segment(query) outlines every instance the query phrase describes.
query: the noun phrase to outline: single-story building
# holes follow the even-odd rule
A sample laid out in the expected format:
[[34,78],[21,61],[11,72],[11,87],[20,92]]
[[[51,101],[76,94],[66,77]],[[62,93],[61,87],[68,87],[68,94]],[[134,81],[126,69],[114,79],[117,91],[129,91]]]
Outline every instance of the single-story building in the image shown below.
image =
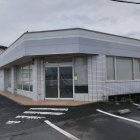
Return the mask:
[[12,94],[17,94],[25,96],[33,99],[34,100],[55,99],[59,99],[87,101],[95,101],[107,99],[112,95],[117,95],[135,93],[140,93],[140,40],[93,31],[85,29],[77,28],[70,29],[52,30],[46,31],[30,32],[26,32],[22,35],[7,49],[0,55],[0,91],[8,91]]

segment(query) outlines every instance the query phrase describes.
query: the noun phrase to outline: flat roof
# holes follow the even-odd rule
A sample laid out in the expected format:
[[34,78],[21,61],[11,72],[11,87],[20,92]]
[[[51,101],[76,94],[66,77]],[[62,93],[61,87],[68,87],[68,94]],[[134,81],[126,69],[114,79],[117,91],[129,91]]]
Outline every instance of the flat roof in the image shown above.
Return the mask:
[[129,39],[136,40],[140,41],[140,39],[135,38],[131,37],[124,36],[115,34],[108,33],[94,30],[90,29],[82,28],[62,28],[64,29],[59,29],[49,30],[35,31],[27,31],[24,33],[22,34],[36,33],[50,32],[64,31],[69,30],[82,30],[96,33],[107,35],[111,36],[124,38]]
[[52,30],[42,31],[26,32],[21,35],[16,41],[12,43],[8,49],[1,54],[0,59],[0,67],[11,63],[17,60],[21,59],[25,57],[30,57],[55,55],[74,54],[84,54],[88,55],[91,54],[112,55],[116,56],[133,57],[140,57],[140,40],[127,37],[126,37],[99,32],[81,28],[70,28],[66,29]]
[[102,35],[115,37],[118,38],[127,39],[135,41],[140,41],[140,39],[135,38],[131,37],[124,36],[115,34],[108,33],[104,32],[98,31],[93,30],[84,28],[80,28],[76,27],[78,28],[69,28],[55,29],[54,30],[52,29],[37,31],[27,31],[25,32],[14,41],[8,48],[14,44],[16,42],[23,36],[26,34],[30,34],[43,33],[57,32],[62,31],[79,30],[86,31],[93,33]]

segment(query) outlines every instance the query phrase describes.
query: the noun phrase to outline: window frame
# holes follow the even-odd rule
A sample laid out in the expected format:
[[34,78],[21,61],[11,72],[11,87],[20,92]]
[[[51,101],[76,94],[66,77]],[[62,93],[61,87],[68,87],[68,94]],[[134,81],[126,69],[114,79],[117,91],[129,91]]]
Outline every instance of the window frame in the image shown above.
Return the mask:
[[11,68],[8,68],[7,71],[7,87],[10,88],[12,87],[12,80],[11,82],[12,78],[12,73]]
[[[88,60],[87,56],[83,56],[85,57],[76,57],[74,58],[74,93],[77,94],[88,94],[89,90],[88,92],[89,89],[88,84]],[[76,59],[82,59],[83,64],[85,60],[86,62],[86,66],[84,66],[84,69],[86,67],[86,72],[87,80],[86,78],[87,83],[86,84],[82,84],[80,85],[79,83],[79,86],[77,82],[77,85],[76,82],[78,79],[77,78],[78,78],[78,73],[77,72],[75,67],[76,63]],[[75,76],[76,78],[77,76],[76,80],[75,80]]]
[[[116,68],[115,71],[116,71],[116,79],[117,81],[121,81],[124,80],[124,81],[128,81],[128,80],[134,80],[134,76],[133,76],[133,69],[135,69],[133,68],[133,58],[130,57],[115,57],[116,60]],[[130,72],[131,75],[129,75],[129,72],[126,74],[126,76],[123,77],[124,74],[123,75],[121,75],[122,74],[123,69],[120,69],[120,67],[123,67],[124,68],[123,66],[124,66],[124,64],[126,64],[126,62],[125,61],[127,61],[131,63],[131,65],[128,65],[129,67],[131,67],[131,71]],[[120,66],[120,62],[121,62],[121,64],[123,64],[123,66],[122,65]],[[126,77],[128,77],[128,79],[125,79]],[[121,80],[120,77],[123,77]],[[121,73],[120,70],[121,70]],[[119,73],[118,73],[119,70]],[[129,77],[129,76],[131,76]],[[123,61],[124,61],[124,62]],[[124,62],[125,62],[125,63]],[[118,65],[119,64],[119,65]],[[130,77],[131,77],[131,78]],[[130,79],[129,78],[130,78]]]
[[113,74],[114,74],[112,79],[110,79],[112,78],[108,79],[108,63],[107,65],[108,61],[107,63],[107,56],[106,59],[106,79],[112,81],[110,80],[115,80],[116,74],[116,70],[115,72],[116,66],[115,61],[117,61],[113,58],[115,57],[109,56],[108,55],[108,59],[109,57],[113,59]]
[[[136,67],[135,62],[135,60],[139,59],[139,71],[140,69],[140,58],[133,58],[133,62],[134,68],[133,70],[134,72],[133,76],[134,74],[134,80],[140,80],[140,76],[139,78],[135,78],[136,76],[136,70],[135,72],[136,68],[135,65]],[[140,75],[140,70],[139,72],[139,77]]]
[[[112,56],[108,55],[106,56],[106,79],[109,83],[109,81],[116,81],[114,82],[121,81],[135,81],[133,80],[138,81],[140,81],[140,78],[136,78],[135,75],[136,77],[135,66],[135,59],[139,59],[140,58],[128,57],[116,56]],[[118,80],[117,77],[116,69],[117,65],[116,66],[116,61],[118,57],[123,58],[127,58],[132,59],[132,79],[128,80],[124,79],[122,80]],[[107,57],[112,57],[114,60],[114,65],[115,75],[115,79],[113,80],[109,80],[107,77],[108,77],[107,74]],[[139,63],[140,65],[140,62]],[[139,72],[140,74],[140,71]]]
[[[17,75],[17,89],[25,91],[29,91],[32,92],[33,90],[33,78],[32,80],[33,76],[32,73],[33,75],[32,63],[26,63],[26,64],[18,66],[17,69],[18,74]],[[28,70],[27,76],[28,74],[27,78],[26,82],[24,78],[26,77],[23,77],[23,73],[24,75],[23,70],[24,67],[28,67],[27,72]],[[24,88],[25,84],[23,83],[27,82],[28,84],[28,89],[25,89],[25,86]],[[20,85],[21,87],[22,88],[19,87]],[[20,84],[21,82],[21,86]]]

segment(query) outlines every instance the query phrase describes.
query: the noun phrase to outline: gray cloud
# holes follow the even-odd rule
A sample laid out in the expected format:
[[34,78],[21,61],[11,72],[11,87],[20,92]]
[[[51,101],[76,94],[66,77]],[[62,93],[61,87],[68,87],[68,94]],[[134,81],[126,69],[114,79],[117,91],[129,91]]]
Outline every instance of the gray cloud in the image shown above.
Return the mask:
[[64,0],[21,0],[23,1],[15,0],[0,0],[0,44],[7,45],[8,46],[24,32],[29,31],[43,30],[54,29],[64,28],[77,27],[81,27],[90,29],[103,32],[127,36],[138,38],[140,38],[140,25],[139,27],[140,19],[140,5],[124,4],[115,2],[108,0],[72,0],[68,1]]

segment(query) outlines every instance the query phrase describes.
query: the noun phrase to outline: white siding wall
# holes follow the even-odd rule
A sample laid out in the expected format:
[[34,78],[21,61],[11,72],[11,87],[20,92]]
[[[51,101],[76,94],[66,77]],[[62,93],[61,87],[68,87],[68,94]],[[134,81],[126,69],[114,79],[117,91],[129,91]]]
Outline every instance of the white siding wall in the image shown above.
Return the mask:
[[[89,101],[97,101],[107,99],[109,95],[125,94],[132,93],[140,93],[140,80],[136,80],[114,81],[107,81],[106,78],[106,56],[104,55],[91,55],[93,56],[88,56],[88,94],[84,93],[80,94],[74,93],[74,100]],[[45,98],[44,71],[44,64],[43,59],[38,58],[36,59],[35,60],[33,66],[33,92],[20,90],[18,88],[17,93],[18,94],[29,97],[35,100],[42,100]],[[0,90],[3,91],[4,91],[4,71],[2,70],[0,70]],[[13,91],[16,86],[16,79],[14,76],[14,66],[12,69],[12,84],[13,82],[12,88],[8,89],[10,92],[14,92]]]
[[26,97],[33,98],[33,92],[29,91],[28,91],[17,89],[17,94],[21,95]]
[[91,101],[95,101],[104,100],[108,99],[108,96],[111,95],[127,94],[132,93],[130,94],[136,93],[140,93],[140,80],[133,80],[115,81],[107,81],[106,78],[106,56],[104,55],[96,55],[88,57],[88,83],[89,93],[87,94],[75,94],[74,96],[75,100]]
[[36,58],[33,66],[33,97],[31,97],[35,100],[42,100],[46,97],[44,96],[45,94],[44,88],[45,90],[44,85],[44,71],[43,60],[38,58],[37,60]]
[[140,81],[119,81],[121,82],[117,81],[115,82],[106,82],[104,88],[106,95],[110,95],[123,94],[136,93],[140,93]]
[[[107,79],[104,86],[104,91],[105,95],[109,96],[110,95],[124,94],[135,93],[140,93],[140,80],[121,80],[109,81]],[[105,60],[105,65],[106,66],[106,61]],[[105,72],[106,70],[106,68],[107,67],[105,67]],[[106,77],[104,78],[106,79]]]
[[105,56],[103,55],[94,55],[96,56],[91,56],[90,59],[88,68],[91,68],[87,71],[89,71],[88,77],[89,79],[88,78],[89,82],[89,99],[94,101],[103,100],[104,96],[104,90],[103,90],[104,88],[103,87],[105,83]]
[[75,94],[74,97],[76,100],[89,101],[94,101],[103,100],[104,96],[104,92],[103,89],[104,89],[103,87],[105,83],[105,56],[103,55],[92,55],[94,56],[89,56],[88,59],[88,94]]
[[114,95],[134,93],[140,93],[140,80],[131,80],[113,81],[107,81],[106,78],[106,57],[107,56],[103,55],[92,56],[92,70],[93,74],[91,75],[93,78],[92,82],[94,83],[90,82],[89,83],[90,92],[93,92],[93,100],[100,100],[107,99],[109,95]]

